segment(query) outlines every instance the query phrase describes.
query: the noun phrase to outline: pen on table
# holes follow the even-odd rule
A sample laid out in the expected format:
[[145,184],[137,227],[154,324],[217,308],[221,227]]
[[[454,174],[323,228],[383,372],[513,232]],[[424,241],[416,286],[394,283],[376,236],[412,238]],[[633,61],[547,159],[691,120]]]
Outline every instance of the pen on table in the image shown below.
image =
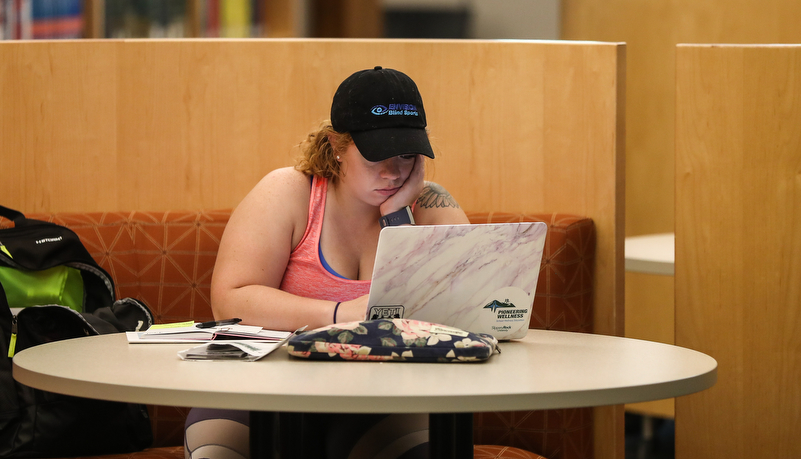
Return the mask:
[[231,318],[233,319],[228,319],[217,321],[212,321],[199,323],[195,325],[198,328],[211,328],[219,326],[228,325],[233,325],[242,321],[238,318]]

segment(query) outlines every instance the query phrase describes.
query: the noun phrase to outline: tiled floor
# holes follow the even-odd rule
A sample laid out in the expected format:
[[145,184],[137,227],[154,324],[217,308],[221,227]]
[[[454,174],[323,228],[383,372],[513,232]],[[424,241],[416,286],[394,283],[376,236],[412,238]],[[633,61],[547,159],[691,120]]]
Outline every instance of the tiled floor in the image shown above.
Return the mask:
[[651,418],[651,422],[652,434],[650,439],[646,438],[645,432],[647,428],[642,416],[629,413],[627,413],[625,418],[626,432],[626,459],[674,459],[674,421],[671,419]]

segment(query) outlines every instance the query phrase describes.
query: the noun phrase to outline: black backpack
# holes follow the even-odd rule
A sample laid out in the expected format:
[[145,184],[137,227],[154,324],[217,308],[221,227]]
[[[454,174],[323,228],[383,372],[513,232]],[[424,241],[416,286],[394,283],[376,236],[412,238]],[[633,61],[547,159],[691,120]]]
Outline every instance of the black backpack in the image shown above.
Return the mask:
[[25,457],[54,457],[124,453],[142,450],[153,443],[149,416],[144,405],[96,400],[63,395],[31,388],[14,381],[11,371],[13,355],[27,348],[48,342],[94,335],[146,329],[153,323],[152,313],[144,303],[132,298],[116,299],[113,281],[107,272],[96,263],[73,231],[60,225],[26,218],[21,212],[0,206],[0,215],[14,222],[14,228],[0,229],[0,458]]

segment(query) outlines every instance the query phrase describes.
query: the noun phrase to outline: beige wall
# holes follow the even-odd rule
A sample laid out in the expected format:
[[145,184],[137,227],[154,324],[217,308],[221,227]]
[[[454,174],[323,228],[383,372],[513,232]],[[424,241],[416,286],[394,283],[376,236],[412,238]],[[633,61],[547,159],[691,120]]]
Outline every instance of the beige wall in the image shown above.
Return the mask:
[[734,458],[788,458],[801,456],[798,428],[801,421],[801,197],[801,45],[791,46],[682,46],[677,49],[676,194],[676,343],[712,355],[719,363],[717,384],[710,390],[676,399],[676,455],[677,459]]

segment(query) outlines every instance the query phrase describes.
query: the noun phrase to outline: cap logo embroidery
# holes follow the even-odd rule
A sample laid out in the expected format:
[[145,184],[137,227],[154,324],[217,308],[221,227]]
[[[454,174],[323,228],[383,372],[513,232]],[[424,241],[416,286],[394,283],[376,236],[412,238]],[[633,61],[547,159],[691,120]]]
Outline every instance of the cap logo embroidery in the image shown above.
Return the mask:
[[388,109],[386,106],[380,105],[376,105],[371,109],[371,113],[375,115],[382,115],[386,113],[387,113]]
[[419,114],[416,106],[412,104],[389,104],[389,106],[380,105],[372,106],[371,113],[375,115],[390,115],[388,116],[396,115],[419,116]]

